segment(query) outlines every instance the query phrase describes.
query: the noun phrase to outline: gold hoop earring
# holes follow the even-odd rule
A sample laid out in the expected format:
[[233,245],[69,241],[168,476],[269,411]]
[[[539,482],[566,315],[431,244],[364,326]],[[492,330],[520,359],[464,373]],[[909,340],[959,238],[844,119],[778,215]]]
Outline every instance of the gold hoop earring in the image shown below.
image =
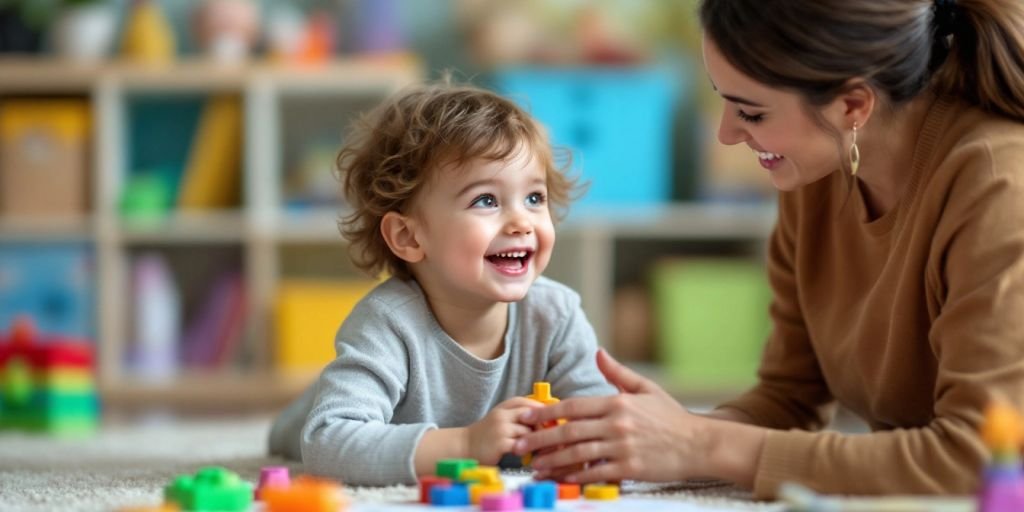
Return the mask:
[[857,125],[855,121],[853,125],[852,142],[849,152],[849,156],[851,169],[851,176],[855,177],[859,168],[860,160],[860,152],[857,143]]

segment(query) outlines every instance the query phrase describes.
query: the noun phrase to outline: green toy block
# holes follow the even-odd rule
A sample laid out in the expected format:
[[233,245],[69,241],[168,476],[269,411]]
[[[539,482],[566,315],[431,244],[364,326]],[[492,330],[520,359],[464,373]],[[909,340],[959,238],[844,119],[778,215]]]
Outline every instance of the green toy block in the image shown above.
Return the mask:
[[6,368],[0,368],[0,383],[2,383],[2,397],[0,397],[0,403],[6,403],[15,406],[21,404],[26,404],[30,401],[33,387],[31,371],[28,365],[20,358],[13,358],[7,363]]
[[478,466],[478,461],[471,459],[442,459],[437,462],[436,469],[436,476],[449,478],[454,481],[458,481],[463,470]]
[[204,467],[199,470],[194,477],[190,475],[179,475],[164,491],[165,501],[176,503],[184,511],[221,511],[232,512],[249,510],[253,497],[252,485],[241,480],[237,474],[221,467]]
[[690,392],[735,392],[754,383],[763,345],[770,330],[769,310],[770,292],[763,263],[747,260],[725,258],[717,259],[694,258],[665,260],[656,265],[651,278],[657,322],[658,354],[673,385]]

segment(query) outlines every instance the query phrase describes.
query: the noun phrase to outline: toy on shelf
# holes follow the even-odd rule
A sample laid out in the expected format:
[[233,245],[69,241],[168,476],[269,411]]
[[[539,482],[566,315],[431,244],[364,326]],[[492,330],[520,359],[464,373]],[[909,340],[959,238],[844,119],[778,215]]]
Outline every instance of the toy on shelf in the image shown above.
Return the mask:
[[126,19],[121,41],[122,53],[131,60],[146,64],[163,64],[171,62],[176,56],[176,43],[174,31],[159,5],[155,0],[134,0]]
[[58,434],[88,434],[96,429],[99,415],[94,380],[94,361],[92,347],[84,342],[60,338],[42,340],[38,336],[31,321],[25,316],[14,321],[10,336],[6,339],[0,334],[0,429],[20,429]]
[[273,485],[264,488],[261,493],[261,500],[265,505],[265,512],[343,512],[349,503],[343,492],[342,486],[334,481],[302,475],[296,478],[290,485],[282,486]]
[[[240,479],[238,475],[224,468],[211,466],[200,469],[195,475],[179,475],[164,490],[165,501],[175,504],[185,511],[212,510],[232,512],[249,510],[253,497],[252,485]],[[267,493],[273,488],[268,488]]]
[[1024,473],[1022,469],[1020,452],[1022,436],[1022,418],[1011,406],[996,402],[987,408],[981,434],[983,440],[990,451],[991,457],[983,476],[982,486],[979,495],[978,512],[1007,512],[1024,510]]

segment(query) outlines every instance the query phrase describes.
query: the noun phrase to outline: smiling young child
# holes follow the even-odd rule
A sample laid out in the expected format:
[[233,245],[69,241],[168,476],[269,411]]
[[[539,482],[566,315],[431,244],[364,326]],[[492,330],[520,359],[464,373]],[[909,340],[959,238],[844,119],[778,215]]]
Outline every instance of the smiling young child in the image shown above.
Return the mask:
[[574,184],[556,165],[543,128],[514,103],[491,92],[471,87],[442,84],[422,86],[397,95],[358,123],[351,140],[338,157],[346,197],[354,211],[343,223],[354,263],[375,276],[385,270],[392,276],[361,300],[342,325],[335,339],[337,355],[310,389],[276,419],[270,435],[270,453],[303,460],[306,471],[365,486],[414,482],[419,475],[432,474],[439,458],[471,458],[493,465],[531,428],[516,421],[521,412],[541,404],[525,398],[535,381],[550,381],[553,394],[562,397],[615,394],[595,365],[596,339],[575,291],[541,276],[550,259],[555,240],[554,219],[568,203]]

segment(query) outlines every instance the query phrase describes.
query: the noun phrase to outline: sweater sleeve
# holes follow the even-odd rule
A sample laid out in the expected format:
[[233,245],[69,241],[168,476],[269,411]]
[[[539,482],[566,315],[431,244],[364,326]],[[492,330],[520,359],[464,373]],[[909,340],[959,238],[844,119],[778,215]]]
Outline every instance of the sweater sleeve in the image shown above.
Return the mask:
[[390,424],[395,408],[405,395],[408,376],[408,354],[400,333],[387,315],[368,306],[354,311],[350,316],[355,322],[343,326],[336,341],[338,356],[323,371],[317,383],[316,397],[303,429],[301,439],[302,458],[306,471],[358,485],[387,485],[399,483],[411,484],[417,481],[413,461],[416,447],[424,432],[437,426],[429,423]]
[[567,313],[559,329],[554,335],[549,356],[549,366],[546,379],[551,383],[553,393],[560,398],[567,398],[575,396],[595,396],[616,394],[617,390],[607,381],[596,365],[597,342],[596,335],[581,306],[579,296],[574,294],[565,296],[568,302]]
[[1024,313],[1024,200],[1024,187],[1019,174],[999,169],[999,164],[1019,166],[1024,154],[993,156],[991,149],[986,148],[987,163],[973,162],[978,168],[959,168],[949,196],[943,206],[942,220],[932,240],[933,256],[926,278],[929,307],[936,315],[928,334],[928,342],[938,361],[933,418],[923,426],[857,435],[776,431],[768,432],[755,481],[755,494],[760,497],[773,497],[781,481],[810,482],[820,492],[877,494],[894,493],[949,493],[966,494],[975,492],[987,452],[977,433],[985,406],[996,397],[1007,401],[1019,410],[1024,410]]
[[797,254],[795,245],[796,229],[796,198],[783,193],[780,197],[778,221],[769,242],[768,275],[773,294],[770,310],[772,329],[764,349],[758,373],[758,384],[738,398],[720,405],[719,408],[732,408],[740,410],[752,419],[755,424],[776,429],[796,428],[807,429],[820,429],[826,422],[832,398],[824,379],[803,318],[796,278]]

